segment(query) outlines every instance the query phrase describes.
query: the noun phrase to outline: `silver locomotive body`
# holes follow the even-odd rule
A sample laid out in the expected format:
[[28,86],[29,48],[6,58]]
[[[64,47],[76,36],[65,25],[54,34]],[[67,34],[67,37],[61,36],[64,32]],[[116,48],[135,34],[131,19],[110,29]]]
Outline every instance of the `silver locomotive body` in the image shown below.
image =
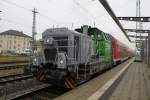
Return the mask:
[[66,28],[51,28],[53,29],[48,29],[42,34],[42,38],[44,42],[44,67],[48,69],[47,70],[45,73],[45,79],[51,82],[53,81],[51,80],[63,80],[63,78],[67,76],[67,75],[73,77],[76,81],[78,78],[78,70],[80,66],[81,65],[85,65],[89,63],[91,59],[92,56],[95,55],[95,47],[94,42],[91,37],[86,34],[82,33],[79,33],[75,31],[69,30]]

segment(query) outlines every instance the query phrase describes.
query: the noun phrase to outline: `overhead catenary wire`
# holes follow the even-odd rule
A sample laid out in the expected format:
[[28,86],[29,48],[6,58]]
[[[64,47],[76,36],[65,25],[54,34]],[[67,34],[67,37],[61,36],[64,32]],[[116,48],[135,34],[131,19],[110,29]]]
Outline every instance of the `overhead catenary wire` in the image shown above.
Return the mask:
[[[69,25],[68,23],[61,22],[54,19],[48,16],[44,15],[43,13],[39,12],[38,15],[47,20],[52,21],[52,22],[56,23],[57,27],[59,23],[59,25],[64,26],[65,25],[66,26],[66,25]],[[8,0],[0,0],[10,5],[23,9],[23,10],[29,11],[29,12],[32,12],[32,9],[30,9],[19,4],[13,2]],[[90,17],[92,17],[92,18],[94,22],[92,22],[93,23],[93,25],[96,25],[96,23],[95,23],[95,19],[92,14],[85,7],[82,7],[82,5],[78,2],[76,0],[73,0],[76,5],[79,6],[85,12],[88,13],[90,15]],[[72,23],[74,23],[74,22],[71,22],[70,25],[72,25]],[[71,27],[72,27],[72,26]]]
[[22,23],[15,22],[11,20],[2,18],[1,20],[15,25],[28,28],[31,28],[31,26],[20,24]]
[[[32,9],[27,8],[23,6],[20,6],[20,5],[13,2],[7,0],[1,0],[4,1],[4,2],[19,8],[23,9],[27,11],[32,12]],[[64,25],[66,23],[60,22],[59,22],[47,16],[40,12],[37,14],[41,16],[41,17],[54,22],[58,24],[60,24]]]
[[[104,18],[106,18],[102,16],[96,17],[91,13],[88,9],[81,5],[81,3],[76,0],[71,0],[79,7],[91,17],[93,21],[92,22],[93,27],[97,27],[97,23],[96,22],[102,23],[101,22],[101,21],[99,17]],[[110,29],[109,26],[108,29]],[[95,1],[97,0],[93,0]],[[93,2],[93,1],[92,0],[92,2]],[[100,26],[100,25],[99,24],[99,26]]]
[[[18,23],[15,22],[11,20],[6,19],[2,19],[1,21],[6,22],[8,25],[8,23],[13,25],[18,26],[22,29],[28,29],[32,27]],[[26,33],[31,34],[29,32]]]
[[[95,19],[96,19],[96,17],[93,17],[93,14],[91,14],[91,12],[86,7],[82,6],[82,4],[78,1],[77,0],[73,0],[74,2],[78,7],[80,7],[84,12],[86,12],[88,15],[91,15],[89,17],[92,17],[92,18],[94,22],[92,22],[94,26],[98,24],[96,24]],[[41,17],[45,19],[54,22],[54,23],[57,23],[55,24],[57,26],[56,24],[59,24],[59,25],[66,25],[68,23],[60,22],[60,21],[58,21],[50,17],[50,16],[48,16],[40,12],[39,12],[39,14],[38,14]],[[25,10],[24,10],[29,11],[31,12],[32,10],[19,4],[17,4],[9,0],[0,0],[5,2],[9,4]],[[72,25],[72,23],[74,24],[74,22],[71,22],[70,25]],[[98,21],[99,19],[97,20]],[[74,25],[73,26],[74,26]],[[71,26],[72,27],[72,26]]]
[[[40,16],[41,17],[47,19],[45,20],[49,20],[58,24],[59,22],[49,17],[42,13],[38,11],[38,13]],[[38,4],[36,5],[39,6],[39,4],[38,0],[36,0],[34,1]]]
[[27,11],[30,11],[31,13],[32,9],[27,8],[13,2],[11,2],[7,0],[1,0],[4,2],[14,6],[18,7]]
[[[44,18],[46,20],[51,21],[55,23],[55,25],[53,23],[53,27],[56,26],[58,27],[61,26],[65,26],[69,25],[69,23],[66,23],[61,21],[57,21],[56,19],[52,18],[41,12],[38,13],[40,17]],[[39,5],[39,0],[35,0],[35,1],[37,4],[38,7]],[[47,0],[47,1],[51,3],[49,0]],[[70,25],[71,24],[73,23],[70,23]],[[42,9],[41,7],[40,9]],[[59,24],[59,25],[58,26],[58,24]]]
[[119,21],[112,9],[106,0],[99,0],[99,1],[103,6],[112,18],[118,26],[122,32],[123,32],[127,39],[131,42],[131,41],[126,32]]
[[[51,19],[52,21],[55,21],[57,24],[65,25],[66,28],[66,25],[70,27],[70,29],[73,29],[74,26],[75,25],[75,23],[80,23],[75,21],[75,20],[72,21],[68,23],[65,23],[65,22],[59,22],[55,20],[54,19],[52,20],[52,18]],[[65,16],[64,13],[67,14],[69,16],[70,14],[72,14],[72,10],[71,13],[70,12],[67,13],[66,11],[63,11],[63,13],[61,13],[61,16],[63,16],[63,15]],[[49,3],[53,3],[51,2],[52,0],[47,0]],[[48,16],[43,16],[46,17],[46,19],[49,19]],[[36,1],[39,1],[39,0],[36,0]],[[59,25],[56,25],[56,26],[59,26]],[[63,14],[63,15],[62,14]],[[78,19],[78,18],[77,18]],[[73,24],[73,25],[72,25]]]
[[60,22],[59,22],[45,15],[41,13],[39,13],[39,15],[47,20],[51,21],[57,24],[61,24],[62,25],[66,23]]
[[[72,23],[72,21],[68,23],[62,22],[58,22],[61,24],[69,26],[67,25],[69,25],[72,30],[75,24],[76,23],[77,23],[79,22],[75,22],[75,19]],[[66,11],[63,11],[63,13],[61,13],[61,16],[64,16],[62,14],[64,14],[64,13],[68,15],[68,17],[71,13],[72,15],[72,10],[70,14],[70,12],[67,13]],[[51,0],[46,0],[50,3],[52,3]],[[73,3],[76,5],[78,4]],[[37,1],[39,0],[35,0]],[[58,26],[57,24],[56,26]],[[78,19],[78,18],[77,17],[77,19]],[[73,27],[72,25],[73,24]]]
[[90,13],[89,11],[78,2],[76,0],[72,0],[75,4],[85,11],[85,12]]
[[93,22],[93,27],[96,23],[95,24],[95,19],[96,19],[90,11],[84,7],[76,0],[72,0],[75,4],[76,5],[79,7],[90,16],[93,21],[92,24]]

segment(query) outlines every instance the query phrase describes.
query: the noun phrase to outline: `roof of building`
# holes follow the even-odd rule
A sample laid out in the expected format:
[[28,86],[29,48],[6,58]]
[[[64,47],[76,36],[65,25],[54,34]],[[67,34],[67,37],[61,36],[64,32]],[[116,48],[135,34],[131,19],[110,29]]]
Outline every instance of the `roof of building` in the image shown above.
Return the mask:
[[0,34],[1,35],[12,35],[24,37],[33,38],[31,36],[27,35],[22,32],[15,30],[7,30],[9,31],[5,31],[1,33]]

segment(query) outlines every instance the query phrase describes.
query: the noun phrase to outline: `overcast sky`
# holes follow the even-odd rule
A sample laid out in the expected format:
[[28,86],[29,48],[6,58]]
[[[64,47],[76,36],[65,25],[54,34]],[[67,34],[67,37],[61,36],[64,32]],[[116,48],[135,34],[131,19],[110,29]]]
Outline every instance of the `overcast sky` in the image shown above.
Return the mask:
[[[113,35],[124,43],[130,46],[130,47],[134,47],[133,46],[126,38],[121,31],[117,26],[103,7],[99,2],[98,0],[0,0],[0,10],[3,11],[0,15],[2,19],[1,21],[0,19],[0,32],[2,32],[6,30],[13,29],[21,31],[31,36],[32,34],[32,23],[33,15],[31,11],[35,7],[39,13],[37,15],[37,28],[36,30],[38,34],[37,38],[41,38],[41,36],[42,32],[48,28],[55,27],[68,27],[69,29],[73,29],[81,26],[86,24],[89,25],[94,26],[94,25],[103,31],[109,33]],[[117,16],[134,16],[136,15],[135,10],[136,12],[136,0],[108,0],[108,2],[114,11]],[[141,15],[144,16],[150,16],[149,8],[150,0],[141,0]],[[125,22],[123,21],[121,22],[124,28],[135,28],[135,22]],[[150,24],[147,23],[143,25],[145,30],[150,28]]]

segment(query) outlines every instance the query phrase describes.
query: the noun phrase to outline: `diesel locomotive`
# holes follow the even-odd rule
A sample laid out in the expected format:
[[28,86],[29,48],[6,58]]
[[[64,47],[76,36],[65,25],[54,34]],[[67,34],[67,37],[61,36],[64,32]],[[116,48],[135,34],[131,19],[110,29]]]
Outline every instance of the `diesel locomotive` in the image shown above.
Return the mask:
[[[111,68],[116,62],[121,61],[121,59],[128,59],[130,55],[124,55],[122,58],[120,54],[120,59],[119,61],[119,56],[116,61],[115,56],[117,54],[114,54],[117,48],[116,48],[112,45],[116,45],[116,39],[110,35],[106,33],[102,32],[102,31],[95,27],[93,28],[86,25],[80,28],[76,29],[75,30],[75,31],[67,29],[68,28],[51,28],[44,31],[42,35],[43,45],[43,53],[44,59],[40,66],[36,75],[39,80],[50,84],[60,86],[64,86],[68,88],[73,88],[82,83],[87,81],[88,80],[95,74]],[[128,48],[125,45],[124,48]],[[120,47],[119,50],[121,51]]]

